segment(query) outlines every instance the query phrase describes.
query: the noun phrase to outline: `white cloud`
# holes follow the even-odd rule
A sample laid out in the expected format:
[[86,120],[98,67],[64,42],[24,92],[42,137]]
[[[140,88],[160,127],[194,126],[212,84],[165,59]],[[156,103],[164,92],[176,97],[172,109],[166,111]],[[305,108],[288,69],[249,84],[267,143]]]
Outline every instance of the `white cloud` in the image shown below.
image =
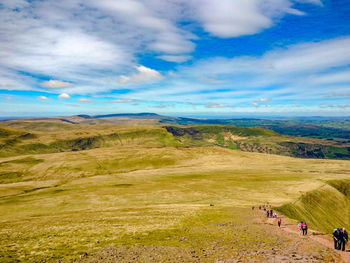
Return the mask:
[[32,78],[33,77],[21,75],[12,70],[6,69],[0,66],[0,89],[5,90],[37,90],[34,86],[36,81]]
[[74,85],[72,84],[71,83],[57,80],[48,80],[50,81],[45,81],[40,83],[41,88],[42,87],[49,88],[64,88],[71,87]]
[[350,36],[341,38],[311,43],[300,44],[289,47],[287,50],[281,50],[267,53],[264,57],[265,68],[270,67],[271,70],[283,73],[286,72],[296,72],[320,70],[321,69],[346,65],[350,62]]
[[259,102],[266,103],[264,102],[269,102],[273,99],[269,98],[261,98],[260,97]]
[[201,76],[197,79],[201,82],[209,84],[221,84],[224,82],[220,80],[219,80],[214,76],[209,77],[205,76]]
[[50,100],[48,97],[44,96],[39,96],[38,99],[41,100],[47,101]]
[[346,70],[337,72],[333,73],[321,74],[314,75],[309,78],[309,81],[315,84],[326,84],[345,83],[350,83],[350,70]]
[[[221,37],[231,37],[257,33],[264,29],[272,26],[283,15],[293,13],[300,14],[300,10],[294,10],[292,0],[222,0],[218,2],[207,0],[120,0],[116,1],[110,0],[79,0],[63,1],[47,0],[43,1],[3,0],[0,8],[0,89],[15,90],[40,90],[35,79],[31,79],[30,75],[43,75],[54,80],[61,79],[68,83],[75,83],[74,92],[72,87],[61,87],[63,92],[71,94],[86,94],[110,91],[121,88],[110,81],[116,75],[126,75],[132,65],[137,63],[137,55],[148,52],[163,60],[180,63],[191,59],[191,54],[195,49],[196,36],[190,31],[201,25],[210,34]],[[129,82],[135,81],[143,82],[141,75],[138,80],[128,76],[122,81]],[[13,73],[4,75],[1,72],[1,67]],[[43,86],[58,88],[56,84],[48,83]],[[319,0],[302,0],[313,3],[318,4]],[[153,80],[159,80],[161,75],[153,75]]]
[[159,81],[165,78],[157,71],[143,66],[137,66],[136,69],[138,72],[139,73],[135,73],[129,76],[125,76],[125,75],[120,76],[120,81],[119,79],[120,84],[124,84],[139,83],[148,82]]
[[260,106],[256,101],[252,101],[251,104],[252,105],[255,107],[259,107]]
[[[279,19],[281,17],[287,14],[298,15],[298,16],[306,14],[300,10],[293,8],[293,1],[287,0],[222,0],[218,1],[204,0],[187,0],[190,4],[192,12],[192,16],[200,22],[204,29],[204,30],[217,37],[227,38],[255,34],[274,25]],[[301,1],[320,5],[320,0],[299,0]]]
[[215,102],[207,102],[205,105],[206,108],[234,108],[234,106],[232,105],[225,105],[221,103]]
[[337,93],[336,92],[332,93],[333,94],[327,96],[327,98],[343,98],[345,97],[350,98],[350,93]]
[[160,104],[153,106],[153,108],[157,108],[161,109],[172,108],[176,106],[174,103],[170,103],[172,104]]
[[[173,15],[172,12],[177,12],[178,10],[177,5],[172,3],[172,1],[151,1],[123,0],[116,1],[104,0],[99,1],[89,1],[90,4],[108,14],[117,22],[117,25],[123,29],[130,30],[127,35],[134,34],[133,39],[135,43],[142,39],[144,43],[149,49],[160,52],[164,52],[172,54],[177,54],[191,52],[194,48],[194,44],[190,41],[193,37],[193,35],[177,27],[175,22],[168,18],[169,16],[179,18],[177,15]],[[167,9],[170,5],[173,9]]]
[[73,107],[81,107],[77,104],[65,104],[66,106]]
[[134,101],[131,99],[117,99],[115,100],[109,101],[106,103],[130,103]]
[[316,5],[323,6],[323,4],[321,0],[295,0],[296,2],[305,3],[315,4]]
[[[191,69],[183,68],[190,75],[200,76],[212,74],[217,76],[222,75],[249,73],[258,74],[273,74],[275,77],[287,74],[292,74],[296,73],[301,74],[317,72],[337,67],[341,67],[350,64],[350,37],[344,37],[317,42],[305,43],[293,45],[286,48],[269,51],[259,58],[255,57],[236,57],[231,59],[220,57],[199,61]],[[269,79],[267,76],[265,79]]]
[[262,14],[259,9],[259,1],[251,0],[238,0],[234,1],[228,0],[215,1],[207,0],[203,0],[198,3],[199,13],[199,18],[201,21],[205,30],[216,36],[223,37],[225,38],[257,33],[263,29],[271,26],[272,22],[270,18]]
[[61,94],[57,97],[60,99],[70,99],[72,98],[68,95],[70,94],[64,93]]
[[179,63],[188,61],[188,60],[192,59],[192,56],[184,55],[164,55],[156,57],[158,58],[166,61]]
[[79,98],[78,101],[84,103],[91,103],[94,101],[91,99],[83,98]]
[[207,102],[205,105],[206,108],[224,108],[225,106],[223,104],[215,102]]

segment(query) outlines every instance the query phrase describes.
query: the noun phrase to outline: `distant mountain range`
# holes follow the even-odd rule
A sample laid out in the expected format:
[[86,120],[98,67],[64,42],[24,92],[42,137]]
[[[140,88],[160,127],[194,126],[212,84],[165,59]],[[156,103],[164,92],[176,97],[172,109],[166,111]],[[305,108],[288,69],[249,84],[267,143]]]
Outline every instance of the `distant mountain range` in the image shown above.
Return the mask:
[[[221,119],[199,118],[176,117],[160,115],[155,113],[144,112],[142,113],[122,113],[98,115],[88,115],[84,114],[65,117],[37,118],[23,119],[38,122],[48,121],[51,122],[60,122],[68,124],[87,124],[91,125],[98,124],[127,124],[174,125],[232,125],[242,127],[250,127],[270,129],[281,134],[286,135],[324,139],[340,143],[350,144],[350,117],[323,117],[319,116],[309,117],[287,118],[235,118]],[[11,120],[14,122],[17,120]]]

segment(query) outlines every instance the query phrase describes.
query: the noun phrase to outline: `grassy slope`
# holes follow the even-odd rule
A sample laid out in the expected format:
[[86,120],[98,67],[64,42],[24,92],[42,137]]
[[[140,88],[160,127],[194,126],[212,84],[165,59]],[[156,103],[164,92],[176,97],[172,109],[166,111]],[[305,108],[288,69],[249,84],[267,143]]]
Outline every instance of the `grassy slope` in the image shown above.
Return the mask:
[[346,180],[333,180],[328,182],[319,188],[302,195],[296,202],[283,205],[283,206],[277,209],[286,215],[299,221],[305,221],[313,228],[328,233],[332,233],[334,228],[343,227],[350,228],[350,181]]
[[[102,147],[83,151],[39,154],[11,157],[0,158],[0,220],[2,227],[0,231],[0,261],[47,261],[59,258],[74,259],[83,253],[97,251],[107,246],[132,245],[147,245],[177,247],[199,251],[203,248],[212,247],[214,241],[222,243],[223,250],[232,252],[254,239],[258,248],[262,241],[267,249],[292,239],[276,241],[275,237],[265,238],[267,229],[257,227],[260,237],[250,237],[250,229],[242,230],[250,226],[241,222],[249,222],[237,207],[248,206],[267,202],[278,204],[294,201],[304,192],[312,191],[323,185],[325,181],[348,178],[350,171],[348,161],[296,159],[282,156],[243,152],[210,146],[179,147],[184,143],[176,140],[160,127],[146,127],[78,126],[73,130],[47,133],[35,132],[41,142],[48,144],[65,139],[70,140],[78,136],[108,136],[115,133],[119,135],[112,140],[104,139]],[[225,229],[238,235],[235,239],[239,243],[230,245],[233,251],[227,249],[227,241],[232,239],[214,225],[230,221],[234,215],[238,229]],[[20,142],[24,145],[33,143],[36,139],[33,138]],[[191,236],[190,242],[178,242],[184,236]],[[215,203],[215,209],[208,210],[209,203]],[[17,131],[12,131],[11,136],[18,136]],[[200,239],[204,234],[207,239]]]
[[191,145],[216,145],[226,147],[232,149],[238,149],[251,152],[258,152],[291,156],[305,158],[345,159],[343,160],[350,160],[350,148],[349,146],[323,140],[286,136],[277,133],[267,129],[243,127],[216,125],[203,125],[201,126],[165,126],[166,129],[184,143]]

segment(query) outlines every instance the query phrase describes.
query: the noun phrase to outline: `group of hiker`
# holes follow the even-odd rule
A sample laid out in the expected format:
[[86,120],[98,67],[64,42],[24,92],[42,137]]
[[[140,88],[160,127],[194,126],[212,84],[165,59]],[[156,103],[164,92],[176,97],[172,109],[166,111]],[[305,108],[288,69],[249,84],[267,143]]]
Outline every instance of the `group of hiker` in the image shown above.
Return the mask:
[[268,210],[266,210],[266,214],[269,219],[269,217],[272,218],[277,218],[277,214],[275,211],[274,213],[272,209]]
[[[349,239],[348,234],[348,233],[344,227],[342,228],[338,228],[334,229],[333,234],[334,245],[334,249],[345,251],[345,245],[348,244]],[[267,204],[268,205],[261,205],[259,206],[259,210],[263,209],[266,213],[267,218],[273,217],[271,218],[277,218],[277,213],[272,211],[274,210],[272,208],[271,210],[271,205]],[[305,221],[301,221],[298,225],[299,230],[301,231],[303,236],[307,236],[308,226]],[[282,223],[282,219],[279,217],[277,221],[277,224],[280,229]],[[256,206],[252,206],[252,210],[254,210]]]
[[348,234],[345,228],[337,228],[335,229],[334,229],[333,233],[334,247],[336,250],[340,250],[345,251],[345,246],[348,242]]
[[[334,247],[336,250],[340,250],[345,251],[345,247],[348,242],[348,234],[345,228],[344,227],[342,228],[338,228],[334,229],[333,233]],[[261,205],[259,206],[259,210],[263,210],[262,209],[266,212],[267,218],[277,218],[277,213],[272,210],[274,209],[271,209],[271,205],[267,204],[268,205]],[[308,232],[308,226],[306,222],[305,221],[301,221],[298,225],[299,230],[301,231],[303,236],[307,236]],[[278,217],[277,224],[280,229],[282,223],[282,219]],[[252,210],[254,210],[256,206],[252,206]]]

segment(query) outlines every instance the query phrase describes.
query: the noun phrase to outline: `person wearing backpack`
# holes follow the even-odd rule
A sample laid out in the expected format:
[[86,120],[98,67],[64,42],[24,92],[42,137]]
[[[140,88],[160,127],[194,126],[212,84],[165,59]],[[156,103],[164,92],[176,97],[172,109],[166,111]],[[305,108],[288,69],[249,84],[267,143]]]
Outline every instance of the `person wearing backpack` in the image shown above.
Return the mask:
[[278,227],[281,227],[281,218],[279,218],[278,221]]
[[304,235],[302,236],[307,235],[308,226],[307,226],[306,222],[303,222],[302,226],[301,226],[303,234]]
[[340,232],[341,241],[339,246],[339,250],[342,249],[340,250],[345,251],[345,246],[348,242],[348,234],[345,228],[342,228],[342,230]]
[[302,231],[301,226],[303,222],[301,221],[298,225],[298,228],[301,232],[301,229]]
[[340,248],[339,249],[340,233],[340,229],[338,228],[336,229],[334,229],[333,234],[334,245],[334,249],[339,250]]

